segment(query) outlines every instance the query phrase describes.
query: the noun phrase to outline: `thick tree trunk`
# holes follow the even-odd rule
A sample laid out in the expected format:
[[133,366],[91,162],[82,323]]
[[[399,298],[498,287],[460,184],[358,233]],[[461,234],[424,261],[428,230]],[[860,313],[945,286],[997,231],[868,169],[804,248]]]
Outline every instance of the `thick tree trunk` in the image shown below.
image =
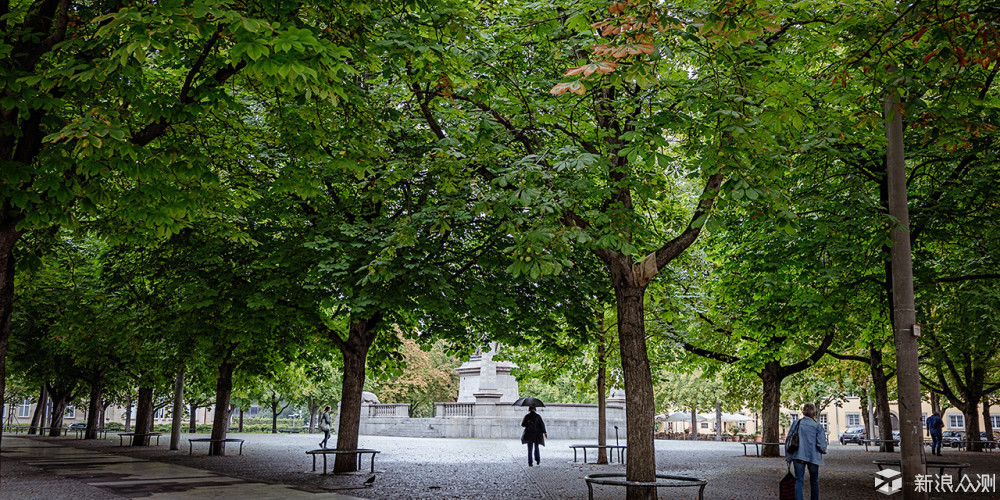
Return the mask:
[[[627,444],[629,448],[629,458],[626,468],[626,478],[630,481],[655,481],[656,465],[652,423],[654,418],[654,400],[644,324],[644,299],[645,285],[637,287],[633,280],[631,259],[626,256],[621,256],[628,262],[618,262],[610,266],[616,299],[620,350],[627,402]],[[627,499],[634,500],[656,497],[656,488],[627,487]]]
[[184,377],[184,369],[182,368],[176,375],[174,389],[174,397],[172,409],[172,422],[171,429],[170,450],[179,450],[181,428],[183,416],[183,399]]
[[884,452],[894,452],[894,447],[892,441],[892,423],[889,402],[887,378],[884,371],[883,364],[883,357],[880,347],[872,346],[869,349],[871,363],[869,365],[873,383],[873,389],[875,396],[875,401],[877,420],[879,424],[879,439],[889,441],[881,443],[880,450]]
[[[377,329],[381,320],[381,315],[377,314],[371,319],[353,321],[350,327],[347,341],[339,344],[343,356],[344,366],[342,389],[342,397],[337,435],[337,449],[342,450],[357,449],[360,422],[361,400],[366,373],[365,369],[367,353],[377,333]],[[334,472],[351,472],[357,470],[356,456],[348,454],[337,454],[334,467]]]
[[42,383],[42,385],[39,398],[34,411],[28,432],[29,435],[34,435],[39,433],[39,427],[44,427],[45,417],[45,409],[47,408],[48,392],[46,383]]
[[[597,376],[598,410],[598,445],[603,446],[607,445],[606,424],[607,426],[606,413],[606,351],[605,340],[603,334],[603,316],[600,321],[599,326],[602,330],[602,335],[598,338],[597,353],[597,358],[598,372]],[[608,460],[605,448],[598,448],[597,464],[607,464]]]
[[870,410],[868,402],[869,400],[869,389],[862,389],[859,394],[859,401],[863,422],[865,429],[864,435],[866,439],[870,434],[873,428],[873,423],[870,418]]
[[[216,388],[215,410],[211,435],[211,439],[220,440],[225,439],[228,433],[231,411],[230,403],[233,383],[233,372],[238,364],[224,361],[220,365]],[[210,445],[209,456],[225,456],[225,442],[211,442]]]
[[[780,424],[781,384],[782,380],[780,363],[776,361],[770,361],[765,364],[764,368],[758,375],[762,381],[763,396],[762,401],[762,413],[763,427],[762,442],[767,443],[782,443],[784,438],[780,434]],[[780,445],[762,445],[762,456],[771,457],[780,456]]]
[[890,89],[885,97],[884,110],[887,143],[886,160],[890,215],[899,223],[890,230],[890,237],[893,242],[892,251],[893,328],[897,370],[898,409],[900,418],[901,471],[903,478],[903,500],[922,500],[928,498],[927,491],[917,492],[917,476],[926,474],[926,458],[924,452],[921,421],[921,397],[917,340],[912,333],[912,326],[916,323],[907,192],[902,114],[902,104],[898,99],[894,89]]
[[980,434],[979,416],[978,405],[978,401],[970,401],[968,405],[963,410],[965,417],[965,440],[969,441],[967,450],[979,452],[983,451]]
[[940,396],[938,393],[932,392],[930,395],[931,412],[936,413],[941,412]]
[[244,410],[241,405],[239,409],[238,420],[238,432],[241,432],[240,433],[244,432]]
[[140,387],[138,391],[138,396],[136,402],[135,436],[133,436],[132,446],[148,446],[149,440],[148,434],[152,424],[153,416],[153,395],[154,389],[151,387]]
[[106,429],[106,412],[112,401],[109,399],[102,401],[99,422],[99,429]]
[[88,440],[97,439],[97,429],[102,428],[101,415],[103,412],[102,398],[104,381],[103,371],[99,374],[96,374],[91,384],[87,415],[87,425],[84,438]]
[[691,422],[690,420],[691,428],[691,432],[689,438],[692,440],[697,440],[698,432],[697,410],[694,406],[691,409]]
[[[0,207],[0,401],[6,400],[6,354],[9,344],[14,297],[15,257],[13,251],[16,244],[24,232],[16,229],[16,225],[24,218],[19,215],[12,215],[14,210],[10,203],[9,199],[5,199]],[[2,439],[2,426],[0,426],[0,439]]]

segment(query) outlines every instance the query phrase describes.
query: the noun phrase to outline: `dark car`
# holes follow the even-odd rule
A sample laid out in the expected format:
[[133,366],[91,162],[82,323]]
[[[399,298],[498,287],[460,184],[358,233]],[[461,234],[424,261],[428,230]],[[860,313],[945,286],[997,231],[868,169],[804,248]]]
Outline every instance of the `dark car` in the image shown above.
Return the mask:
[[845,432],[840,435],[839,440],[841,444],[853,443],[861,445],[863,440],[865,439],[865,427],[850,427]]
[[944,431],[942,434],[942,446],[952,447],[955,448],[959,447],[959,441],[964,440],[964,431]]
[[81,430],[86,429],[87,425],[86,423],[80,422],[76,422],[78,423],[73,423],[68,426],[68,429],[73,430]]

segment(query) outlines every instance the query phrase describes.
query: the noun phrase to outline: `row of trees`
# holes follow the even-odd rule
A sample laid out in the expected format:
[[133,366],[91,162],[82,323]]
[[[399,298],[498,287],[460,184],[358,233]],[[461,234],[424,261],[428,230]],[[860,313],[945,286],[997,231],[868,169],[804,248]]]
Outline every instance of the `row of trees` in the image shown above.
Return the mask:
[[[0,378],[5,378],[8,344],[56,331],[79,340],[23,352],[72,357],[94,399],[111,378],[122,377],[138,386],[138,425],[148,424],[155,388],[198,370],[214,381],[215,408],[228,408],[239,380],[271,379],[298,360],[322,363],[334,352],[343,375],[339,449],[356,448],[361,391],[368,375],[396,369],[401,342],[394,329],[426,346],[442,338],[469,347],[485,335],[512,345],[533,345],[556,357],[597,345],[600,368],[610,346],[617,345],[629,409],[630,481],[651,480],[655,472],[652,433],[654,363],[680,349],[757,377],[763,388],[766,441],[775,441],[781,380],[814,366],[828,351],[868,365],[881,412],[896,359],[884,340],[907,325],[893,325],[894,262],[889,232],[903,223],[914,249],[917,293],[928,336],[920,346],[938,360],[924,375],[928,386],[966,403],[992,391],[993,331],[991,301],[995,198],[988,186],[996,174],[997,10],[962,0],[877,7],[861,3],[738,2],[673,5],[635,2],[474,6],[460,1],[331,5],[306,2],[184,2],[79,4],[52,0],[3,5],[3,112],[0,127]],[[907,154],[912,223],[890,213],[889,141]],[[65,245],[79,247],[95,281],[72,283],[73,302],[50,295],[45,273],[61,281],[86,265],[54,265]],[[970,347],[958,341],[971,324],[981,332],[968,359],[949,364]],[[212,438],[225,437],[227,412],[217,412]],[[15,295],[29,307],[10,327]],[[334,470],[353,470],[352,456],[341,455]],[[885,134],[897,122],[906,124],[899,136]],[[908,385],[919,374],[899,374]]]

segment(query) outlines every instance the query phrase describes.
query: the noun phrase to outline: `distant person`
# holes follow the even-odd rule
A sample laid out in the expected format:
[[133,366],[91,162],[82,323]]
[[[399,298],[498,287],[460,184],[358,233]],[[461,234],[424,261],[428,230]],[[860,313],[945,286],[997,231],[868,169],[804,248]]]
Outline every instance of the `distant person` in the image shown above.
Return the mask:
[[540,464],[540,455],[539,446],[544,444],[544,440],[547,436],[545,425],[541,416],[536,413],[536,406],[531,406],[528,413],[523,419],[521,424],[524,429],[521,439],[522,444],[527,444],[528,454],[528,463],[529,467],[533,466],[532,457],[532,450],[534,447],[534,462]]
[[931,416],[926,419],[926,425],[932,441],[931,448],[931,455],[942,456],[941,450],[942,446],[943,430],[944,425],[940,410],[935,412]]
[[319,417],[318,428],[325,433],[324,439],[318,444],[322,448],[327,448],[327,443],[329,439],[332,420],[329,412],[331,408],[330,406],[326,406],[324,410]]
[[803,417],[796,421],[792,426],[786,439],[786,443],[796,431],[799,436],[799,446],[794,452],[786,453],[786,461],[792,462],[795,472],[795,500],[803,500],[804,475],[807,467],[810,478],[810,500],[819,500],[819,466],[823,464],[823,459],[822,455],[826,453],[828,444],[824,427],[815,420],[816,408],[814,404],[808,403],[802,406]]

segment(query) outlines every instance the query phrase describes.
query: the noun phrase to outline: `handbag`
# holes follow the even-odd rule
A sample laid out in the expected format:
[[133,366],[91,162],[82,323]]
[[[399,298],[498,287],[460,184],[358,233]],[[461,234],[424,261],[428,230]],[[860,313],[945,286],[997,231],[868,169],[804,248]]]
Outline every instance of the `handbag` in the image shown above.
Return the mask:
[[790,464],[792,463],[787,461],[788,467],[788,471],[784,477],[779,481],[779,500],[795,500],[795,486],[796,478],[792,472]]
[[793,453],[799,448],[799,424],[800,420],[796,422],[794,431],[791,434],[785,444],[786,454]]

